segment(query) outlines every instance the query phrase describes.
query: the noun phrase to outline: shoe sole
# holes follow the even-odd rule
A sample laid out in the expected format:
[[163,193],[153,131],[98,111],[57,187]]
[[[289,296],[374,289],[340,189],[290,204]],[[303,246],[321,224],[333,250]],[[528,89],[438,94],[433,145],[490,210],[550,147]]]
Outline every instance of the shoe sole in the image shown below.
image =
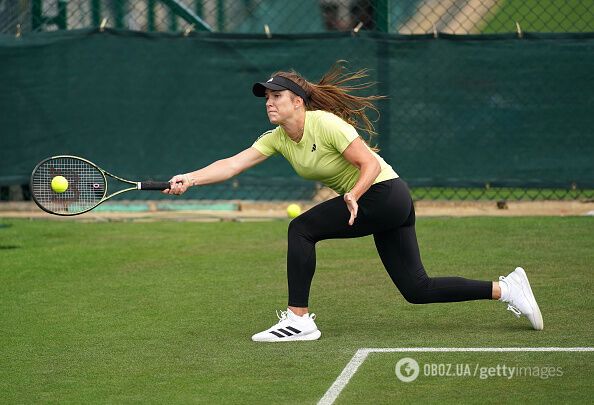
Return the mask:
[[524,287],[524,282],[528,289],[521,288],[525,295],[527,295],[531,304],[533,303],[532,310],[533,310],[532,315],[534,318],[534,323],[530,318],[532,325],[535,330],[543,330],[544,326],[542,315],[533,293],[528,279],[526,274],[523,268],[519,267],[515,270],[523,277],[523,283],[522,287]]
[[276,338],[257,340],[252,337],[253,342],[261,342],[272,343],[279,342],[302,341],[311,341],[319,339],[322,333],[318,330],[305,335],[299,336],[291,336],[284,338]]

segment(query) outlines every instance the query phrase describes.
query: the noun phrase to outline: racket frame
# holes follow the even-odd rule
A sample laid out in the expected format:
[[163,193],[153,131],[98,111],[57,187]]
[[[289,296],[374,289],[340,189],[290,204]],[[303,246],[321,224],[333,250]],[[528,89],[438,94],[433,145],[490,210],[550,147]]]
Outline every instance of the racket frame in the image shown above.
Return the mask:
[[[126,192],[136,190],[157,190],[157,188],[147,187],[142,187],[143,182],[139,182],[128,180],[113,174],[103,169],[94,163],[82,157],[71,155],[56,155],[44,159],[36,165],[32,172],[30,179],[30,189],[33,191],[33,182],[34,176],[40,166],[52,159],[65,158],[69,158],[82,161],[94,167],[103,176],[105,188],[102,198],[94,205],[84,210],[73,213],[64,213],[51,211],[43,206],[37,199],[34,192],[31,192],[32,197],[35,203],[44,211],[53,215],[66,216],[73,216],[82,214],[90,211],[111,198]],[[119,190],[108,196],[109,183],[107,180],[107,176],[122,182],[133,185],[133,187],[130,187]],[[145,182],[146,185],[153,182]]]

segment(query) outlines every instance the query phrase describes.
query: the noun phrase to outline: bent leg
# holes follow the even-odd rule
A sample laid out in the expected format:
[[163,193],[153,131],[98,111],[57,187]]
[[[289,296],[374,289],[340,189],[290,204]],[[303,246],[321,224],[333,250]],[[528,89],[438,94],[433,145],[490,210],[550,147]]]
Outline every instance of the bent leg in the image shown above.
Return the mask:
[[289,226],[288,234],[287,270],[289,297],[288,306],[293,307],[307,307],[310,288],[315,271],[316,263],[315,244],[321,240],[337,238],[352,238],[370,235],[378,228],[361,213],[352,226],[348,225],[350,214],[342,197],[339,196],[316,206],[292,220]]

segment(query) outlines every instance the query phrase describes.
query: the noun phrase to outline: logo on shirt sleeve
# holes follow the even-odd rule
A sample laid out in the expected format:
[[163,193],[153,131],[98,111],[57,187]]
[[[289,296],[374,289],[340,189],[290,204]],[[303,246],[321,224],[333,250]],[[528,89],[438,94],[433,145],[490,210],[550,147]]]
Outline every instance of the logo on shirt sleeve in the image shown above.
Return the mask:
[[312,147],[311,152],[314,152],[316,149],[316,144],[314,143]]

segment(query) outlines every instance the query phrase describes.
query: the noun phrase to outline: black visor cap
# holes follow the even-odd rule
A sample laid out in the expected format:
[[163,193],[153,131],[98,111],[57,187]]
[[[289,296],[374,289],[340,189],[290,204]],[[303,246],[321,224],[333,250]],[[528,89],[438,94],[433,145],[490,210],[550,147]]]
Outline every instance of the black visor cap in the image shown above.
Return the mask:
[[259,82],[254,84],[252,90],[254,95],[258,97],[265,97],[265,90],[268,89],[275,91],[289,90],[301,97],[306,103],[308,100],[307,94],[304,89],[297,84],[291,80],[281,76],[274,76],[266,82]]

